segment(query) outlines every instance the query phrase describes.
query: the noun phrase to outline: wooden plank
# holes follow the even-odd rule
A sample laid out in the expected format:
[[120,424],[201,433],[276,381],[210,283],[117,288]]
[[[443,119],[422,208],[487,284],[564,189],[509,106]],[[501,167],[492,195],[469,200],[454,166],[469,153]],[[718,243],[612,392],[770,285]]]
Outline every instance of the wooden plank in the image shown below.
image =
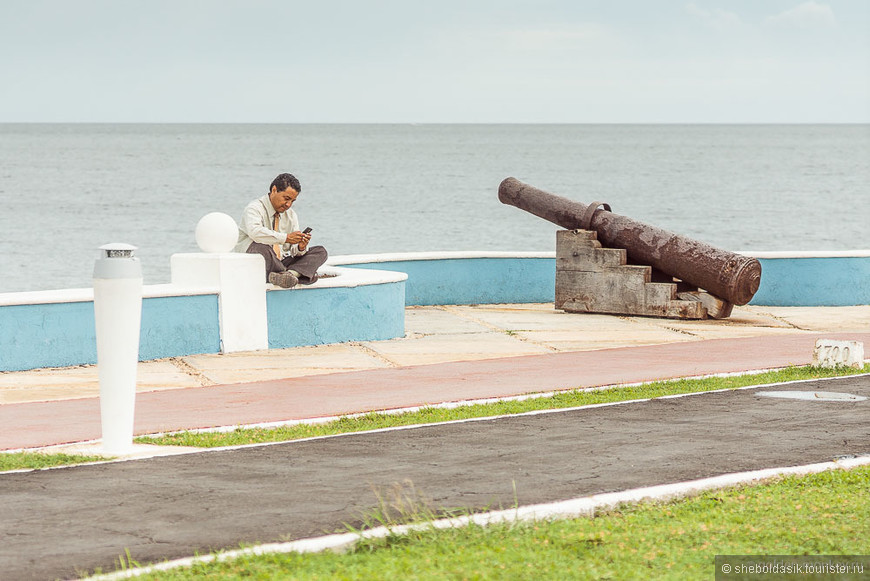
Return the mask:
[[569,249],[557,246],[556,269],[561,270],[590,271],[594,272],[625,265],[626,253],[625,249],[596,248],[588,247],[584,248],[576,247]]
[[[572,252],[579,249],[594,248],[601,248],[602,246],[594,236],[590,237],[583,235],[579,235],[572,231],[561,230],[557,232],[557,255],[570,256]],[[582,231],[580,232],[588,233],[588,231]],[[591,234],[595,234],[593,231]]]
[[602,248],[601,244],[597,239],[597,233],[583,230],[574,231],[560,230],[557,233],[557,249],[562,246],[569,252],[576,248],[591,247]]
[[704,306],[701,302],[678,300],[674,300],[669,302],[665,317],[683,319],[703,319],[707,318],[707,312]]
[[672,283],[651,282],[645,285],[645,300],[646,304],[658,304],[666,306],[668,302],[677,299],[676,292],[676,284]]
[[677,297],[682,300],[687,301],[695,301],[703,304],[710,318],[721,319],[730,317],[733,308],[733,304],[704,291],[696,291],[694,292],[678,292]]
[[676,308],[676,285],[672,283],[648,283],[648,267],[632,266],[623,266],[597,272],[569,271],[557,271],[555,307],[568,312],[586,312],[651,316],[669,316],[669,313],[676,313],[681,318],[703,318],[705,313],[697,308],[694,304],[681,310]]
[[[625,266],[596,272],[572,271],[556,271],[556,308],[573,309],[585,312],[638,312],[643,310],[645,291],[645,273],[637,269],[625,270]],[[566,304],[575,305],[566,308]]]
[[583,239],[588,240],[593,240],[597,241],[597,232],[593,230],[574,229],[576,230],[557,230],[557,243],[561,240],[579,240]]

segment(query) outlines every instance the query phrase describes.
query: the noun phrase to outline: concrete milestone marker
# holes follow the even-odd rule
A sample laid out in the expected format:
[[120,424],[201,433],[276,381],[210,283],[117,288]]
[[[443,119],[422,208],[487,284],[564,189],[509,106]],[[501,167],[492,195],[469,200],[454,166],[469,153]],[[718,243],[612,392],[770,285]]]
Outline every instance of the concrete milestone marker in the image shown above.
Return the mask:
[[825,339],[818,339],[815,344],[812,365],[815,367],[832,368],[842,366],[857,368],[863,367],[864,363],[864,350],[863,343],[858,341],[840,341]]

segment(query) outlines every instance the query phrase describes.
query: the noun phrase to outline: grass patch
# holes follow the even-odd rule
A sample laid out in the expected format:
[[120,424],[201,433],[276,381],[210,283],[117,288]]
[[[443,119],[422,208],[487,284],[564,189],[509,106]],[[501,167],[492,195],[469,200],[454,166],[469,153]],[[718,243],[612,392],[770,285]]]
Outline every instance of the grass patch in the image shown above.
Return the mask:
[[182,432],[155,437],[141,437],[136,439],[137,443],[202,447],[219,447],[285,441],[314,437],[367,431],[384,428],[522,413],[539,410],[558,409],[726,389],[734,389],[754,385],[841,376],[870,372],[870,364],[861,369],[837,368],[792,367],[758,374],[655,382],[636,386],[612,388],[592,391],[576,390],[564,392],[548,397],[533,398],[521,401],[508,401],[486,404],[478,404],[449,409],[429,407],[418,411],[398,414],[373,413],[352,417],[342,417],[332,422],[320,424],[302,424],[272,428],[239,428],[230,432]]
[[67,454],[56,454],[32,452],[17,452],[13,453],[0,453],[0,472],[6,471],[26,469],[40,469],[52,467],[105,461],[111,459],[106,457],[98,456]]
[[349,553],[285,554],[250,556],[146,575],[149,580],[174,581],[197,579],[482,579],[713,579],[715,555],[866,555],[870,528],[870,494],[870,466],[846,470],[835,470],[813,475],[783,477],[758,486],[744,486],[708,492],[694,498],[672,502],[629,505],[588,518],[503,524],[443,530],[427,528],[404,535],[361,541]]

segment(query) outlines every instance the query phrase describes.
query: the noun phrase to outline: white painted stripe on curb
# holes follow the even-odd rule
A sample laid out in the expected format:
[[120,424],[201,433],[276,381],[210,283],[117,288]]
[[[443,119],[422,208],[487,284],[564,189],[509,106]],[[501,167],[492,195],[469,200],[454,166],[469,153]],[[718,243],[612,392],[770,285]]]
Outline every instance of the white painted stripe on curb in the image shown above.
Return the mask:
[[112,581],[132,578],[149,573],[216,561],[221,562],[239,557],[275,553],[337,551],[347,550],[360,540],[386,537],[391,534],[403,535],[415,530],[456,528],[474,524],[482,526],[506,522],[564,519],[594,516],[596,512],[615,508],[622,504],[649,501],[668,501],[697,495],[705,491],[758,482],[778,476],[796,476],[813,474],[836,469],[848,469],[870,464],[870,454],[863,456],[801,466],[775,468],[728,474],[685,482],[639,488],[613,493],[606,493],[552,503],[532,505],[418,524],[376,528],[356,533],[336,534],[283,543],[266,544],[256,547],[203,556],[184,558],[154,565],[87,578],[87,581]]

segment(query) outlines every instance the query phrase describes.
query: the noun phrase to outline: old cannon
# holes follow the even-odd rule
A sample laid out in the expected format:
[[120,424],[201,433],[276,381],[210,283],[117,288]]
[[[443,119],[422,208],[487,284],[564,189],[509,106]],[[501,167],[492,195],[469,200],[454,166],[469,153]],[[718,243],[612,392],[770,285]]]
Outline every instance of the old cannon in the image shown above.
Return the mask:
[[[577,249],[592,246],[600,250],[615,249],[626,254],[620,263],[630,269],[638,265],[651,267],[644,274],[646,283],[673,283],[673,291],[659,288],[655,291],[663,297],[664,303],[675,300],[678,284],[684,291],[688,285],[715,301],[706,301],[709,306],[718,300],[720,316],[729,316],[731,304],[743,305],[749,302],[759,287],[761,275],[761,265],[756,259],[719,249],[704,243],[611,212],[609,205],[596,202],[586,205],[549,193],[510,177],[501,182],[498,192],[500,202],[517,207],[573,232],[558,232],[566,236],[557,239],[557,295],[560,295],[559,268],[586,251]],[[607,258],[598,257],[584,264],[593,264],[592,268],[580,267],[577,271],[593,271],[612,275],[601,288],[610,293],[620,294],[619,279],[614,277],[612,267],[620,265]],[[635,313],[667,316],[682,309],[672,304],[666,308],[654,308],[648,313],[640,311]],[[596,302],[583,288],[579,288],[580,297],[568,298],[575,302],[591,304]],[[706,309],[700,315],[684,314],[692,310],[683,308],[681,318],[702,318],[707,316]],[[612,307],[596,309],[573,309],[613,313]],[[631,305],[623,312],[632,313]],[[613,300],[607,299],[604,303],[611,304]]]

